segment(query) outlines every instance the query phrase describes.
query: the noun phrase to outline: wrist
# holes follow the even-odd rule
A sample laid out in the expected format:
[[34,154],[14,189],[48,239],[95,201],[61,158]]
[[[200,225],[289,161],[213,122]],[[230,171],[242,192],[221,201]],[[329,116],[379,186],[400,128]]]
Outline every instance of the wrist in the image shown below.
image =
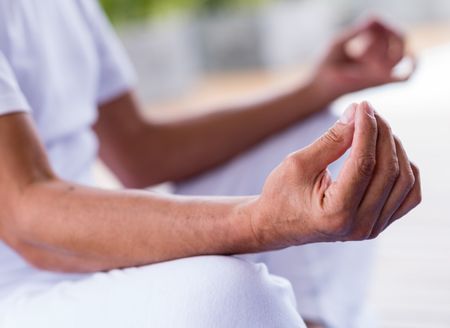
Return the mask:
[[264,197],[263,196],[259,196],[253,198],[242,207],[245,216],[245,220],[247,235],[250,236],[251,242],[251,252],[257,252],[270,251],[284,248],[293,245],[287,242],[285,236],[273,224],[273,204]]
[[236,253],[249,253],[260,252],[266,249],[264,244],[260,237],[259,237],[257,224],[260,213],[258,204],[259,200],[259,196],[252,196],[244,199],[235,206],[230,217],[230,224],[232,231],[233,238],[233,243],[236,247]]

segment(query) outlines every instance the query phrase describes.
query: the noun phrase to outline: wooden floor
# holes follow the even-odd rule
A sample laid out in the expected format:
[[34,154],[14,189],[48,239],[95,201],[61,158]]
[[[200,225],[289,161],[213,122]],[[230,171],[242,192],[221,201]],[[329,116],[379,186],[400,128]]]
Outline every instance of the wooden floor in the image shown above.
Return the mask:
[[[377,264],[371,289],[370,302],[379,312],[381,328],[450,328],[450,32],[449,26],[418,28],[413,35],[413,47],[421,52],[418,72],[413,80],[406,85],[392,86],[349,96],[337,102],[335,108],[340,111],[349,103],[356,100],[368,99],[388,118],[397,134],[401,137],[410,155],[421,166],[424,192],[424,201],[421,207],[390,229],[379,241]],[[208,77],[188,94],[176,101],[152,106],[152,113],[159,113],[159,117],[172,117],[208,109],[209,105],[221,103],[225,100],[239,99],[244,95],[259,94],[276,86],[287,84],[300,77],[297,70],[290,70],[285,72],[271,73],[252,72]],[[434,47],[447,41],[449,46]]]

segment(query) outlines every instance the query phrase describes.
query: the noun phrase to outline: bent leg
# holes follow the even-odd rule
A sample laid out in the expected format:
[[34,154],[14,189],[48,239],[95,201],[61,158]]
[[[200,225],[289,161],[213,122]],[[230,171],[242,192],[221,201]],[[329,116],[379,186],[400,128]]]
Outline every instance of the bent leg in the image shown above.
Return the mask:
[[6,304],[0,318],[0,326],[4,328],[22,328],[35,327],[58,328],[99,327],[118,328],[129,327],[174,328],[193,327],[200,328],[259,327],[278,328],[305,327],[295,307],[295,299],[289,282],[282,278],[270,275],[264,265],[259,265],[231,257],[211,256],[185,259],[142,267],[95,274],[75,282],[62,282],[52,286],[24,289],[10,299]]
[[[357,324],[365,314],[365,295],[370,275],[373,253],[373,242],[361,242],[363,243],[331,244],[312,244],[280,251],[244,256],[249,260],[266,263],[270,271],[289,279],[293,285],[298,302],[299,310],[305,320],[321,321],[331,328],[368,326]],[[298,150],[308,145],[325,132],[338,118],[329,111],[314,116],[271,138],[221,167],[189,181],[177,185],[175,193],[187,195],[248,195],[259,194],[269,173],[290,153]],[[336,176],[343,162],[342,158],[330,167],[331,175]]]

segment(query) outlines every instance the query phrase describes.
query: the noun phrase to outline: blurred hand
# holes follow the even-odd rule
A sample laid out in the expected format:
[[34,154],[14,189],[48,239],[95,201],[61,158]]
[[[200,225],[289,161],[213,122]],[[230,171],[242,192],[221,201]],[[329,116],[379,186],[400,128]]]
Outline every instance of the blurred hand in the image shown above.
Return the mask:
[[[393,135],[388,123],[375,112],[367,102],[360,105],[353,105],[347,110],[342,119],[317,141],[303,150],[292,154],[269,176],[262,193],[256,204],[256,214],[252,220],[254,234],[262,248],[272,249],[314,242],[323,242],[361,240],[375,238],[392,223],[403,216],[419,204],[421,200],[421,191],[419,171],[409,160],[399,140]],[[337,181],[333,181],[327,169],[328,165],[340,158],[351,146],[352,150],[341,171]]]
[[314,76],[314,84],[320,89],[322,94],[333,99],[348,93],[389,83],[408,80],[413,73],[414,69],[405,76],[394,76],[393,69],[406,56],[405,49],[405,38],[400,32],[377,19],[372,19],[351,28],[335,38],[325,56],[318,66]]

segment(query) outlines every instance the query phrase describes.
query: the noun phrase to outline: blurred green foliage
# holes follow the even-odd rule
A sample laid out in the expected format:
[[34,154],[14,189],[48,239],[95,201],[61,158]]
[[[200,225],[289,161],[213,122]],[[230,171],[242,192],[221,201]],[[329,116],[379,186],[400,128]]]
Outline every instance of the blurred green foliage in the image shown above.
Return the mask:
[[151,17],[163,15],[173,12],[179,11],[202,12],[210,12],[230,8],[237,8],[257,5],[268,0],[100,0],[100,1],[108,15],[114,22],[118,22],[142,20]]

